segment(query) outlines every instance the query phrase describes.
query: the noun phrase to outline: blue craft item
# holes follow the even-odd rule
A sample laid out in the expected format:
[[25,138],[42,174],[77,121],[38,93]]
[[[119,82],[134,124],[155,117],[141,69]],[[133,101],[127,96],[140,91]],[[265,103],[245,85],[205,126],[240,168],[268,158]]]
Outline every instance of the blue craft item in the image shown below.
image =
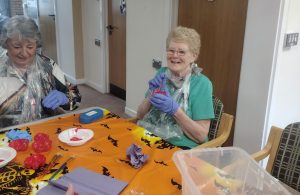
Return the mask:
[[30,141],[32,140],[32,137],[27,131],[23,130],[15,129],[11,129],[10,131],[6,133],[6,138],[7,136],[10,140],[25,139],[26,139]]
[[82,123],[86,124],[91,123],[103,117],[103,110],[101,109],[96,109],[98,108],[94,109],[93,109],[83,113],[81,113],[79,119],[80,123]]

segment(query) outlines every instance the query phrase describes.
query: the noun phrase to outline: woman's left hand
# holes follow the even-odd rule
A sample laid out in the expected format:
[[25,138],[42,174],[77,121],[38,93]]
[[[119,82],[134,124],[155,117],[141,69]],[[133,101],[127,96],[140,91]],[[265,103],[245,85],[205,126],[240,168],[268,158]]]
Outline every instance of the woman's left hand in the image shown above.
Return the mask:
[[174,115],[178,109],[179,107],[179,106],[176,101],[173,100],[173,99],[168,93],[165,95],[159,93],[155,93],[150,99],[151,104],[161,111],[166,113],[170,115]]

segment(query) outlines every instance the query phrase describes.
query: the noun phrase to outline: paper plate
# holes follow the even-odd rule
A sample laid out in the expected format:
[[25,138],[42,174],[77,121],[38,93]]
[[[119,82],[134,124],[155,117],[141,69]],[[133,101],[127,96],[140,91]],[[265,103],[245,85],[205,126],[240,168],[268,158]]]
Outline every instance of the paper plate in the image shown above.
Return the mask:
[[0,167],[3,167],[4,166],[9,162],[15,158],[17,152],[16,151],[16,150],[10,147],[0,147]]
[[94,132],[93,131],[89,129],[79,128],[69,128],[71,129],[67,129],[61,132],[58,137],[60,141],[67,144],[71,146],[78,146],[82,145],[88,141],[94,136]]

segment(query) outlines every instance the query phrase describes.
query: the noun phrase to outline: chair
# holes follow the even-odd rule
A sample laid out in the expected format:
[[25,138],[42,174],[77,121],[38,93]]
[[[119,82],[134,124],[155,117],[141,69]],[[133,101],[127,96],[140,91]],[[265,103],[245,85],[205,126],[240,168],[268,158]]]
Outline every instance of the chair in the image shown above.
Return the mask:
[[211,140],[217,137],[217,130],[219,126],[220,121],[222,113],[223,113],[224,106],[220,99],[215,96],[213,96],[213,106],[214,110],[215,118],[211,120],[208,136],[208,139]]
[[213,131],[217,131],[213,133],[216,134],[216,137],[212,139],[209,139],[209,141],[198,146],[195,148],[206,148],[219,147],[223,145],[227,140],[230,135],[231,130],[234,117],[232,115],[223,112],[221,116],[221,119],[219,125],[217,129],[209,129],[209,132]]
[[251,155],[257,161],[259,161],[269,156],[269,157],[266,169],[270,174],[289,186],[300,192],[300,122],[289,124],[285,129],[283,129],[273,126],[271,128],[267,143],[263,149]]
[[[220,100],[220,99],[214,96],[213,97],[213,104],[215,116],[215,118],[211,120],[208,136],[209,141],[198,146],[195,148],[204,148],[217,147],[222,146],[222,144],[226,142],[230,134],[234,116],[223,112],[223,104]],[[137,118],[132,118],[128,119],[128,120],[135,123],[137,122]]]
[[208,134],[208,139],[209,141],[198,146],[197,148],[206,148],[217,147],[222,146],[222,145],[228,138],[230,134],[234,117],[232,115],[223,112],[223,108],[224,108],[223,104],[219,98],[215,96],[213,96],[213,104],[215,116],[215,118],[211,120],[211,122]]

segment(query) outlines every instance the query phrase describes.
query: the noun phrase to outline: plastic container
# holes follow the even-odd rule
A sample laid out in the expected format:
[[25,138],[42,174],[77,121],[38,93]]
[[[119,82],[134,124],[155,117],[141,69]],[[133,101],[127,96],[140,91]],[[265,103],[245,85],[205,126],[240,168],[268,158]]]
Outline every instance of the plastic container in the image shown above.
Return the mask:
[[173,159],[182,176],[182,194],[195,195],[203,194],[204,195],[208,194],[225,195],[229,194],[233,195],[256,194],[281,195],[290,194],[279,182],[276,178],[272,177],[266,170],[259,166],[257,162],[252,159],[250,155],[240,148],[234,147],[221,147],[223,148],[200,149],[195,149],[178,151],[173,154]]
[[94,122],[99,119],[103,117],[103,110],[98,108],[93,109],[86,112],[80,114],[79,121],[80,123],[87,124]]

